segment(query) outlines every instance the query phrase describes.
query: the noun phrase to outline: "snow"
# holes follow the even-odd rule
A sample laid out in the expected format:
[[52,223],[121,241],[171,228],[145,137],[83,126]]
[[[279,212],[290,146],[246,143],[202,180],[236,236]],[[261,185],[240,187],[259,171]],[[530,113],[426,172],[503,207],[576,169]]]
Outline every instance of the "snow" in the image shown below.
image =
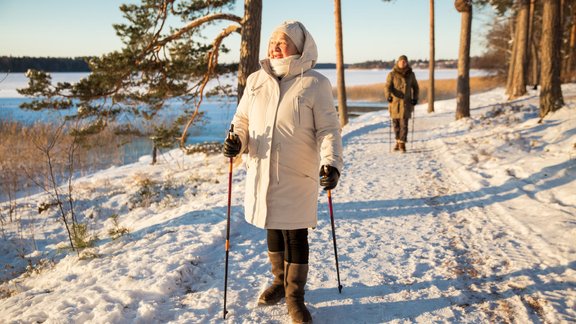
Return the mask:
[[[0,73],[0,98],[20,98],[24,97],[17,92],[17,89],[23,88],[27,87],[28,83],[28,79],[25,73]],[[71,83],[76,82],[88,75],[88,73],[82,72],[74,72],[70,73],[49,73],[54,83],[61,82],[67,82]]]
[[[319,226],[310,231],[310,270],[305,299],[316,323],[493,322],[532,322],[563,323],[576,322],[576,83],[562,86],[567,106],[538,123],[538,94],[534,92],[508,103],[502,89],[471,96],[472,118],[454,121],[455,100],[437,101],[435,114],[426,114],[426,105],[419,105],[407,154],[390,153],[389,120],[386,112],[367,113],[352,120],[343,130],[346,165],[339,185],[333,192],[342,294],[338,291],[326,194],[320,193]],[[95,247],[85,250],[80,257],[62,248],[68,243],[54,207],[39,216],[36,206],[48,199],[40,193],[17,201],[19,222],[3,224],[1,247],[0,322],[93,323],[191,323],[222,322],[228,167],[226,159],[218,155],[184,155],[178,149],[164,154],[157,165],[151,166],[148,156],[128,165],[108,169],[76,180],[74,192],[78,215],[100,239]],[[232,200],[231,240],[226,323],[285,323],[289,318],[283,301],[277,306],[255,307],[257,295],[271,282],[266,253],[265,232],[243,221],[244,167],[234,169]],[[129,228],[129,234],[112,241],[107,231],[116,227]],[[24,255],[36,266],[19,276],[28,263],[17,254]],[[6,218],[8,205],[2,204],[0,212]]]

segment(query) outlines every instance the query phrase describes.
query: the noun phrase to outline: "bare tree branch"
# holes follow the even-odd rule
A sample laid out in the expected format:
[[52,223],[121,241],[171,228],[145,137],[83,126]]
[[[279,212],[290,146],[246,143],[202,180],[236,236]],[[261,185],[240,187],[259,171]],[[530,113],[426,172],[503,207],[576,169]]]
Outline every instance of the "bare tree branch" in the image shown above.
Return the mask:
[[241,17],[231,14],[221,13],[216,13],[199,18],[189,23],[185,26],[171,35],[164,38],[160,40],[153,45],[158,46],[163,46],[173,40],[178,39],[185,33],[189,31],[194,28],[198,27],[205,23],[216,20],[228,20],[236,22],[239,24],[241,23],[242,19]]
[[185,126],[180,139],[180,144],[181,148],[184,148],[188,129],[193,123],[198,115],[199,109],[203,99],[204,90],[214,71],[218,64],[219,48],[224,38],[235,32],[241,33],[241,27],[237,25],[230,25],[221,32],[215,39],[212,44],[212,49],[209,54],[208,61],[208,67],[198,91],[199,95],[199,100],[196,102],[195,109],[192,115]]

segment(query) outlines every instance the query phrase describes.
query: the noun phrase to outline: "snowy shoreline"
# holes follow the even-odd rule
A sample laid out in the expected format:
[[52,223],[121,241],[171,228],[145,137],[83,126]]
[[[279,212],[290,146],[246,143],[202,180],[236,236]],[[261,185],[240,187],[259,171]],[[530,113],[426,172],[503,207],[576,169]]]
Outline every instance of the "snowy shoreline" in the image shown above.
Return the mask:
[[[311,267],[306,300],[316,323],[493,322],[575,322],[576,313],[576,84],[563,85],[567,105],[538,124],[538,92],[532,91],[524,97],[508,103],[502,88],[471,96],[472,118],[454,122],[455,100],[437,101],[435,114],[426,114],[426,105],[418,105],[414,134],[406,154],[389,153],[389,124],[387,112],[369,112],[352,120],[343,130],[345,168],[339,185],[333,193],[343,291],[338,295],[325,194],[319,195],[319,227],[310,231]],[[40,194],[17,200],[20,223],[4,223],[0,247],[1,279],[11,279],[0,284],[0,322],[188,323],[221,322],[227,179],[227,163],[221,156],[198,154],[187,156],[176,150],[163,155],[158,166],[150,166],[148,156],[133,164],[103,170],[75,181],[76,203],[80,216],[101,239],[83,258],[60,250],[67,240],[54,208],[38,216],[36,205],[48,198]],[[283,304],[266,308],[254,308],[254,299],[270,279],[265,250],[265,232],[248,225],[243,219],[242,201],[245,172],[243,166],[234,171],[228,314],[227,323],[285,322],[289,319]],[[35,262],[46,259],[55,263],[14,278],[12,272],[22,272],[27,264],[20,254]],[[112,215],[131,233],[113,241],[107,231],[114,227]],[[0,211],[5,218],[8,206],[0,203]],[[145,186],[153,195],[143,196]]]

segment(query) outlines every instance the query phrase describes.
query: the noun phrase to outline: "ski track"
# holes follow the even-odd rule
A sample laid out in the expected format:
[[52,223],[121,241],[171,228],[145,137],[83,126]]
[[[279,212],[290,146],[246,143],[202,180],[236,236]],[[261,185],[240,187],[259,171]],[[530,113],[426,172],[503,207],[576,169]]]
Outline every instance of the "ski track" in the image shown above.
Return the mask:
[[[390,152],[389,120],[383,112],[380,118],[373,118],[371,123],[354,123],[343,135],[346,165],[338,188],[333,191],[334,210],[342,292],[338,293],[331,230],[326,195],[321,193],[318,228],[309,231],[311,252],[306,301],[316,323],[358,323],[360,317],[368,323],[441,322],[476,323],[480,322],[551,323],[576,322],[575,298],[576,266],[574,260],[507,213],[507,203],[491,196],[507,193],[469,187],[450,159],[449,145],[430,130],[453,117],[447,114],[419,118],[406,154]],[[190,205],[180,207],[179,217],[134,231],[127,239],[115,244],[103,245],[99,252],[103,256],[90,261],[79,261],[73,256],[64,258],[48,276],[68,271],[66,278],[70,283],[81,281],[89,288],[76,301],[56,297],[66,286],[30,288],[0,303],[3,310],[10,314],[21,314],[12,321],[65,322],[162,322],[166,323],[221,322],[223,307],[224,250],[226,207],[222,182],[190,212]],[[236,170],[234,176],[231,241],[227,294],[227,323],[287,323],[289,319],[284,302],[276,306],[256,307],[256,298],[271,280],[266,252],[265,232],[244,223],[242,206],[244,171]],[[103,285],[82,273],[68,273],[78,261],[91,269],[107,268],[105,282],[115,285]],[[101,299],[105,299],[108,318],[96,319],[91,316],[92,304],[103,308]],[[58,315],[35,312],[33,307],[50,301]],[[136,259],[121,252],[120,248],[138,251]],[[539,197],[534,203],[546,204],[555,197]],[[147,264],[145,272],[142,267],[117,266],[117,264]],[[411,177],[416,169],[419,177]],[[18,312],[23,305],[27,310]]]

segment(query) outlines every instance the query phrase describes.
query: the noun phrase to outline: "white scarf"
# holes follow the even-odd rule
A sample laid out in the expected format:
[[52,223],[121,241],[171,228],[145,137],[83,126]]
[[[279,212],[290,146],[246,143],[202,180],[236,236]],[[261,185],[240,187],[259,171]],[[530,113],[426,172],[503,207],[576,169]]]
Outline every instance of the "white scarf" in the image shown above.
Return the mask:
[[297,59],[301,56],[299,55],[292,55],[285,58],[275,59],[272,59],[274,58],[269,59],[272,72],[276,77],[281,78],[282,78],[288,74],[289,70],[290,64],[293,60]]

